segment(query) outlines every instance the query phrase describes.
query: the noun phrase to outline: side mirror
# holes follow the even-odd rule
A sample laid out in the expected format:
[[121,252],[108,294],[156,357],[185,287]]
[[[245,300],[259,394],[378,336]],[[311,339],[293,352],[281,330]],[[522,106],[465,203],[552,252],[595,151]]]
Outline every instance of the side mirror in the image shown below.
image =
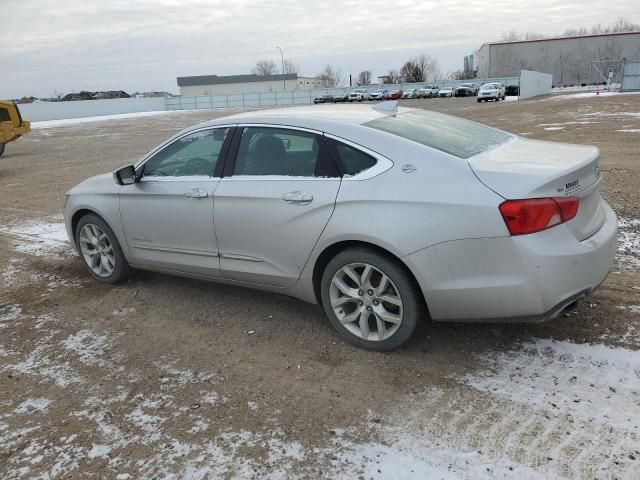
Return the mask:
[[113,177],[115,181],[118,185],[129,185],[135,183],[136,179],[135,169],[132,165],[128,165],[117,170],[113,172]]

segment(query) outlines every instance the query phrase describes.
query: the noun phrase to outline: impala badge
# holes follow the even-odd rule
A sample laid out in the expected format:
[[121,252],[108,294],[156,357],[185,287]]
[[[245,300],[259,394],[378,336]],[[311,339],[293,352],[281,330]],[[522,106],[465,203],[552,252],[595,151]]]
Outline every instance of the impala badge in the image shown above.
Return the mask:
[[412,173],[418,169],[412,164],[404,164],[402,167],[402,171],[405,173]]

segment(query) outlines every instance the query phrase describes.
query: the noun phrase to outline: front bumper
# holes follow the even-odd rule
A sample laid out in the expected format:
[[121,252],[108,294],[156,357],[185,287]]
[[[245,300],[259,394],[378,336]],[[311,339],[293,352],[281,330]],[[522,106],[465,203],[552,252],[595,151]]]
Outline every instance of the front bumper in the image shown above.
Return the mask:
[[590,294],[604,281],[612,265],[617,250],[617,217],[604,201],[605,219],[600,229],[586,240],[577,241],[565,224],[539,233],[521,236],[456,240],[440,244],[414,253],[404,258],[420,282],[432,319],[444,321],[544,321],[559,315],[565,307]]

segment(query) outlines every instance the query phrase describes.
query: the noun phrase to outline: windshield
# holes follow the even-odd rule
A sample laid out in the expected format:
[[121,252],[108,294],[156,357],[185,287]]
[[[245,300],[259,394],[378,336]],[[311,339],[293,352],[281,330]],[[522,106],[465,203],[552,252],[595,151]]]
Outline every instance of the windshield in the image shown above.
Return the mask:
[[497,89],[499,88],[499,85],[497,84],[486,84],[482,86],[483,91],[484,90],[488,90]]
[[508,141],[513,137],[505,132],[480,124],[456,117],[426,110],[412,110],[395,116],[387,116],[365,123],[368,127],[387,132],[462,158],[468,158]]

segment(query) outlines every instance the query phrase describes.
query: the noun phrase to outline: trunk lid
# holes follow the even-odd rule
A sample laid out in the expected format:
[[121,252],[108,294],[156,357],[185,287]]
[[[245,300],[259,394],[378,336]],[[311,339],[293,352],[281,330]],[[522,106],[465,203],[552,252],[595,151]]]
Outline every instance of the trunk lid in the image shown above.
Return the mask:
[[534,140],[517,137],[514,140],[470,158],[469,164],[480,181],[492,190],[507,199],[516,199],[573,196],[580,198],[578,214],[566,224],[578,240],[583,240],[594,234],[600,227],[605,219],[598,187],[600,179],[599,166],[599,150],[595,147]]

